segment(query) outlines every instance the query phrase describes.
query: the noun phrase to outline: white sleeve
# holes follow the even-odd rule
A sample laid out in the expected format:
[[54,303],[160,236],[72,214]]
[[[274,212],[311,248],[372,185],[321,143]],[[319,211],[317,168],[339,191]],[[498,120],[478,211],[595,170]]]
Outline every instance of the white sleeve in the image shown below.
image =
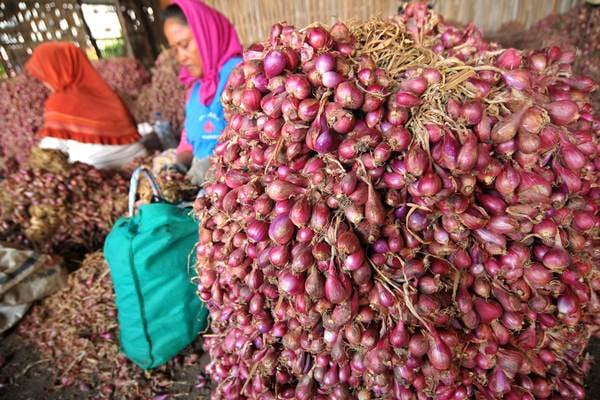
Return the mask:
[[54,150],[58,150],[68,154],[68,140],[51,137],[43,137],[38,146],[42,149]]

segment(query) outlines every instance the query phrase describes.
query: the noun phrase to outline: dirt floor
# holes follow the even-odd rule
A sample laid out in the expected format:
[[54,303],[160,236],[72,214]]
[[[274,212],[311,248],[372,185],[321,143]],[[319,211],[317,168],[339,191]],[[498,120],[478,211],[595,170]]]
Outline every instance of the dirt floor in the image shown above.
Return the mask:
[[[58,391],[52,389],[56,378],[53,372],[51,360],[41,358],[40,354],[33,348],[22,340],[16,333],[12,332],[0,337],[0,400],[91,400],[97,398],[96,394],[84,387],[74,386]],[[151,400],[191,399],[198,400],[208,399],[208,389],[199,389],[195,387],[197,376],[201,368],[208,363],[208,355],[202,357],[198,363],[187,367],[180,367],[174,371],[174,384],[163,393],[158,394]],[[192,345],[198,351],[201,347],[201,340]]]
[[[71,387],[65,390],[57,391],[52,390],[54,379],[51,360],[41,359],[38,353],[15,334],[11,333],[0,338],[0,400],[90,400],[96,397],[94,393],[79,387]],[[156,400],[187,399],[201,400],[208,399],[206,390],[195,389],[195,381],[199,366],[197,364],[189,367],[183,367],[176,371],[176,384],[170,388],[168,392],[154,398]],[[587,382],[588,399],[598,399],[600,391],[600,363],[596,363],[593,367]],[[596,340],[590,344],[590,351],[596,359],[600,359],[600,341]],[[207,357],[201,361],[200,365],[206,365]],[[200,345],[195,343],[195,347]]]
[[591,342],[589,347],[589,351],[594,357],[597,362],[594,363],[591,371],[586,381],[587,397],[589,400],[600,399],[600,362],[598,362],[600,359],[600,340],[596,339]]

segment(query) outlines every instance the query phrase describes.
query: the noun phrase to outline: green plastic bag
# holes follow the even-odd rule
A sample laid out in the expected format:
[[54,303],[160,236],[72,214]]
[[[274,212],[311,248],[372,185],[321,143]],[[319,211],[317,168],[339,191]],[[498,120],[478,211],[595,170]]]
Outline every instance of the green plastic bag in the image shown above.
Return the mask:
[[[196,286],[192,283],[193,257],[198,236],[198,223],[190,214],[191,208],[184,208],[162,201],[160,190],[150,172],[143,168],[138,168],[132,176],[129,197],[129,216],[120,218],[113,227],[105,242],[104,251],[114,286],[118,315],[121,349],[128,358],[143,369],[151,369],[165,363],[193,341],[206,327],[208,311],[196,294]],[[134,206],[140,172],[149,179],[156,202],[140,206],[136,215]]]

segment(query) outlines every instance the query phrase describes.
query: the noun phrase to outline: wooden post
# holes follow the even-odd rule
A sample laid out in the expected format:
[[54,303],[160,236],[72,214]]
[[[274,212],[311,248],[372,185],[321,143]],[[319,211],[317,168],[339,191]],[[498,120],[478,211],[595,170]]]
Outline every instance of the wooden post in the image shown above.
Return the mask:
[[78,9],[79,16],[82,21],[83,26],[86,33],[89,38],[90,41],[98,59],[102,58],[102,55],[100,50],[95,39],[92,34],[88,24],[86,20],[83,15],[83,13],[81,9],[82,5],[82,1],[78,0],[77,3],[79,6],[79,11]]
[[0,75],[0,79],[11,77],[11,73],[14,72],[10,69],[9,68],[8,64],[1,56],[0,59],[0,64],[5,74],[5,76]]
[[149,0],[148,3],[151,4],[155,13],[154,18],[154,22],[152,27],[154,34],[154,38],[157,42],[157,48],[160,53],[167,45],[166,40],[163,33],[161,15],[163,10],[165,6],[161,0]]
[[148,40],[152,53],[152,59],[156,58],[158,54],[157,40],[154,36],[155,36],[151,26],[148,22],[147,16],[143,9],[141,2],[135,1],[134,3],[136,7],[136,11],[140,17],[143,28],[146,34],[147,42]]
[[127,22],[122,12],[121,5],[119,0],[115,0],[115,4],[120,24],[121,24],[122,32],[128,56],[135,58],[136,56],[133,50],[129,36],[129,32],[127,26]]

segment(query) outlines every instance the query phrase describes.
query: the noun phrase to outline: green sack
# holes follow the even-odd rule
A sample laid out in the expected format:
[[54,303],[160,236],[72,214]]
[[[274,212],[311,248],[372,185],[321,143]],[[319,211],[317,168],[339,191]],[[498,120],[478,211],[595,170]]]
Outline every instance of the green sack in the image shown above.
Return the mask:
[[[116,296],[120,336],[121,349],[128,358],[143,369],[151,369],[165,363],[193,341],[206,328],[208,311],[196,294],[196,288],[192,281],[193,261],[198,234],[198,222],[190,215],[191,209],[164,202],[160,190],[150,172],[143,168],[138,168],[132,176],[129,197],[129,216],[120,218],[113,227],[105,242],[104,254],[109,266]],[[140,172],[144,174],[150,181],[156,203],[141,205],[136,215],[134,206]]]

